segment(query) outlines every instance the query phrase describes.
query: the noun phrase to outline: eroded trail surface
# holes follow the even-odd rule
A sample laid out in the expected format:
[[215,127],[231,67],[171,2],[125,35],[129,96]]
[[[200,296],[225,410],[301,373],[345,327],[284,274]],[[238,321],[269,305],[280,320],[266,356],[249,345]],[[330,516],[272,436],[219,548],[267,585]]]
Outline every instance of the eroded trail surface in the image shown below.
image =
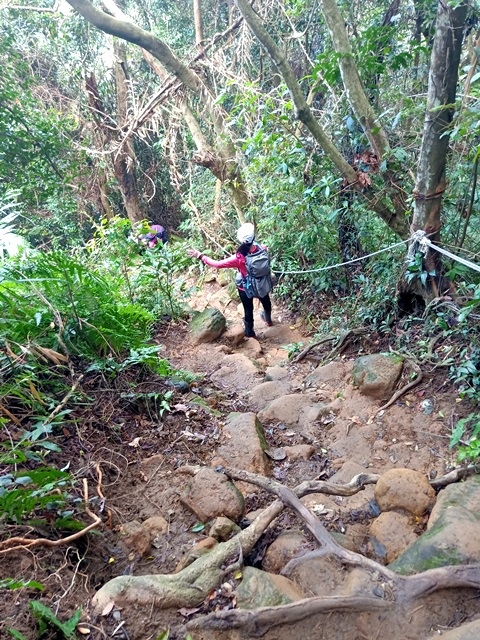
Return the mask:
[[[131,414],[118,414],[111,393],[128,392],[129,388],[102,391],[103,417],[71,435],[71,452],[78,451],[78,472],[86,476],[102,502],[103,535],[80,540],[75,548],[6,558],[11,576],[20,556],[23,568],[48,587],[41,597],[56,604],[64,619],[79,605],[85,606],[83,619],[88,638],[154,639],[170,628],[170,638],[185,638],[185,625],[200,615],[240,607],[245,609],[287,603],[315,596],[355,596],[389,602],[394,596],[381,575],[368,578],[361,568],[346,570],[340,563],[320,557],[301,561],[283,571],[289,560],[319,547],[301,519],[286,507],[243,559],[231,558],[235,567],[195,606],[156,607],[147,590],[131,600],[107,597],[94,617],[90,597],[112,577],[175,573],[251,523],[259,511],[274,501],[272,494],[245,482],[236,482],[237,491],[211,478],[214,468],[229,467],[264,475],[292,488],[307,480],[329,480],[342,485],[360,473],[384,475],[389,469],[401,470],[380,510],[373,483],[349,497],[312,493],[301,500],[343,547],[387,565],[424,532],[435,496],[428,482],[447,473],[454,465],[447,443],[456,408],[455,395],[442,378],[428,377],[386,409],[378,412],[383,400],[366,395],[352,384],[352,369],[358,356],[382,351],[374,336],[361,336],[342,354],[322,365],[333,344],[326,344],[296,364],[288,360],[288,345],[310,342],[296,318],[274,306],[274,326],[265,328],[256,309],[257,340],[241,338],[241,319],[237,305],[216,282],[211,282],[191,304],[200,310],[207,305],[219,308],[228,320],[228,332],[214,343],[192,345],[187,327],[168,327],[158,337],[167,359],[177,368],[194,372],[199,377],[186,389],[172,380],[170,409],[159,419],[157,407],[146,404],[128,408]],[[315,614],[294,623],[264,628],[266,639],[302,638],[338,640],[426,640],[471,619],[479,608],[474,589],[448,589],[393,609],[362,608]],[[254,637],[251,631],[189,630],[193,639]],[[25,604],[24,594],[4,604],[6,624],[29,633],[14,611]],[[135,385],[135,393],[158,391],[158,384],[147,379]],[[95,379],[86,380],[86,391],[96,393]],[[400,379],[397,388],[409,381]]]

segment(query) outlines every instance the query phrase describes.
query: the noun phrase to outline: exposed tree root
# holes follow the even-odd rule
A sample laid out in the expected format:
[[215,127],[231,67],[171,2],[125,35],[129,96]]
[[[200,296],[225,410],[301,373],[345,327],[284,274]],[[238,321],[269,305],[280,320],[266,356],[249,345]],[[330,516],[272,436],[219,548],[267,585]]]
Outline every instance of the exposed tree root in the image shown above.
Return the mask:
[[313,342],[305,348],[297,355],[290,361],[293,363],[297,363],[304,359],[312,349],[324,343],[329,342],[336,339],[338,337],[334,335],[329,335],[319,340],[314,342]]
[[346,348],[350,339],[355,336],[364,335],[367,331],[364,327],[353,329],[343,333],[339,336],[333,335],[328,335],[321,339],[310,344],[292,359],[292,363],[297,363],[304,359],[312,349],[322,344],[337,339],[339,340],[331,352],[326,357],[323,362],[326,362],[332,359]]
[[192,607],[200,604],[212,589],[216,588],[225,575],[231,571],[230,563],[234,562],[240,555],[249,553],[272,520],[280,514],[283,508],[281,501],[275,501],[256,518],[249,527],[243,530],[235,537],[218,545],[207,554],[202,556],[177,574],[141,576],[119,576],[106,583],[97,593],[93,600],[94,613],[100,613],[112,600],[118,607],[127,604],[154,605],[159,608],[180,607]]
[[[85,510],[88,516],[92,518],[93,522],[82,530],[64,538],[56,540],[52,540],[44,538],[39,538],[33,539],[22,537],[12,537],[0,542],[0,555],[6,554],[15,551],[33,548],[39,546],[55,547],[71,543],[83,536],[91,530],[100,526],[102,522],[101,518],[95,514],[86,506]],[[85,478],[83,482],[84,488],[84,498],[85,504],[88,505],[88,485]]]
[[[402,576],[372,560],[342,547],[337,543],[314,515],[300,502],[299,497],[314,492],[322,492],[331,495],[352,495],[378,480],[378,476],[371,474],[358,474],[348,484],[340,485],[322,481],[306,481],[293,490],[263,476],[234,469],[223,469],[224,473],[231,479],[245,481],[256,485],[279,497],[255,519],[253,523],[230,540],[220,544],[177,574],[141,576],[120,576],[110,581],[99,590],[93,600],[94,612],[99,615],[112,601],[118,606],[133,605],[154,606],[158,608],[197,607],[242,560],[243,556],[249,553],[270,523],[280,514],[285,505],[290,506],[304,521],[320,545],[319,549],[290,562],[283,572],[288,574],[293,566],[308,557],[331,556],[344,565],[362,567],[371,577],[372,587],[382,584],[384,597],[350,596],[316,597],[277,607],[268,607],[250,611],[234,610],[217,612],[191,621],[187,624],[188,629],[219,629],[242,628],[253,637],[261,636],[274,626],[297,621],[318,613],[345,610],[365,611],[391,608],[399,606],[443,588],[460,587],[480,588],[480,567],[475,565],[447,567],[432,570],[413,576]],[[435,481],[439,488],[464,477],[469,470],[457,470]],[[179,470],[191,474],[196,473],[201,467],[188,466]]]
[[442,488],[450,484],[452,484],[469,476],[476,474],[480,472],[479,466],[475,464],[471,464],[466,467],[463,467],[455,469],[443,476],[430,480],[430,483],[433,488],[437,490]]
[[260,637],[273,627],[283,624],[290,624],[319,613],[329,613],[335,611],[357,611],[380,610],[388,608],[388,603],[381,599],[355,596],[347,597],[324,597],[320,596],[307,599],[281,606],[265,607],[252,610],[237,609],[215,612],[203,617],[197,618],[187,623],[186,628],[190,631],[201,629],[229,630],[235,628],[242,628],[243,633],[248,633],[248,637]]
[[372,585],[379,580],[388,588],[383,590],[385,595],[377,600],[366,597],[317,597],[282,606],[246,611],[219,612],[188,622],[187,629],[227,629],[240,627],[253,637],[264,635],[273,626],[297,621],[314,614],[342,609],[367,611],[372,609],[402,607],[407,603],[430,594],[440,589],[467,587],[478,589],[480,585],[480,566],[476,565],[449,566],[430,570],[411,576],[402,576],[370,559],[340,547],[314,515],[303,505],[293,491],[279,483],[259,475],[232,469],[223,470],[229,478],[250,482],[278,496],[300,516],[320,544],[321,549],[301,557],[302,562],[308,557],[331,555],[343,564],[361,567],[371,575]]

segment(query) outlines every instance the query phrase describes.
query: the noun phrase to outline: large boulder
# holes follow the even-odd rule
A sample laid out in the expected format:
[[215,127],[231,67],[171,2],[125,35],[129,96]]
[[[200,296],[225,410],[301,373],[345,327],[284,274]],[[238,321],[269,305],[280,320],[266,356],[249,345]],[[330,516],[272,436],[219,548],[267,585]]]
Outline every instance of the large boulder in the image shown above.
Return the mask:
[[385,548],[386,559],[387,563],[393,562],[408,546],[416,541],[418,537],[415,532],[411,517],[391,511],[382,513],[372,523],[370,529],[370,534],[376,538]]
[[251,409],[258,411],[264,408],[275,399],[289,393],[291,389],[290,384],[287,380],[282,380],[278,381],[270,381],[264,382],[256,386],[247,393],[246,396]]
[[375,486],[375,498],[381,510],[382,511],[401,510],[416,516],[421,516],[432,508],[435,500],[435,492],[425,476],[419,472],[410,469],[401,468],[397,469],[391,469],[382,475]]
[[289,375],[288,369],[285,368],[285,367],[277,366],[266,367],[265,374],[265,381],[278,381],[287,379]]
[[180,499],[197,517],[202,522],[206,522],[220,516],[224,516],[234,521],[240,520],[244,512],[244,499],[241,493],[236,487],[224,474],[218,473],[209,468],[203,468],[191,479]]
[[274,574],[267,573],[249,566],[246,566],[243,570],[243,576],[242,581],[237,589],[237,607],[241,609],[255,609],[261,607],[276,606],[286,604],[303,599],[304,595],[296,585],[286,577]]
[[[441,635],[442,640],[478,640],[480,637],[480,620],[475,620],[454,629],[449,630]],[[429,640],[439,640],[438,632],[432,636],[430,636]]]
[[212,342],[222,334],[226,326],[226,318],[218,309],[212,308],[208,308],[203,311],[195,314],[190,322],[189,329],[192,341],[194,344],[198,344]]
[[264,451],[268,447],[262,425],[254,413],[248,412],[246,413],[232,413],[228,415],[224,426],[222,443],[217,449],[214,461],[215,463],[265,475],[269,474],[269,464]]
[[437,501],[429,527],[425,533],[389,566],[394,570],[403,574],[411,574],[442,566],[464,564],[480,563],[480,475],[470,477],[466,482],[450,485],[440,492]]
[[426,529],[432,528],[437,522],[441,518],[450,510],[454,511],[460,507],[466,511],[475,514],[476,517],[480,517],[480,475],[474,475],[462,482],[450,484],[439,492],[435,505],[432,510]]
[[355,360],[352,371],[353,382],[362,394],[381,400],[389,397],[392,393],[398,381],[402,371],[403,365],[403,359],[399,356],[392,354],[370,354],[372,355],[363,356]]
[[291,427],[307,428],[315,421],[329,413],[329,408],[328,404],[320,402],[316,402],[316,398],[312,395],[296,393],[298,394],[288,394],[275,399],[263,409],[259,413],[259,419],[263,422],[279,422]]
[[220,388],[235,389],[239,392],[249,390],[259,383],[262,375],[262,371],[259,365],[243,354],[237,353],[225,356],[222,360],[222,366],[210,376],[211,381]]
[[336,390],[346,385],[343,384],[347,376],[351,371],[353,365],[349,362],[344,362],[330,362],[330,364],[318,366],[313,372],[306,376],[305,380],[305,384],[308,388],[309,386],[321,388],[327,387]]

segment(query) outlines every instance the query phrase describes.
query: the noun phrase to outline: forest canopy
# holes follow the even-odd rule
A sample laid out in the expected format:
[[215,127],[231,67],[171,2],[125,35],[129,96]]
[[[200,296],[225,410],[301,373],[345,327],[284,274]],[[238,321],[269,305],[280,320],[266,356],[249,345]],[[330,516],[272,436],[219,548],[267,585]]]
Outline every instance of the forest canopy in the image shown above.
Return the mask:
[[[191,297],[206,283],[208,272],[186,252],[220,258],[235,252],[237,226],[254,222],[257,237],[268,247],[276,280],[274,297],[294,326],[300,317],[311,345],[295,342],[282,345],[289,363],[319,345],[337,340],[330,354],[341,355],[345,340],[369,338],[370,344],[403,357],[410,367],[404,391],[422,380],[421,365],[445,376],[442,383],[454,386],[457,401],[467,400],[473,410],[451,425],[451,447],[459,446],[462,461],[480,457],[478,406],[480,398],[480,225],[478,175],[480,156],[480,7],[477,0],[261,0],[9,0],[0,7],[0,466],[0,521],[57,536],[88,531],[101,521],[69,466],[58,462],[65,441],[86,425],[120,440],[125,426],[117,413],[143,411],[160,424],[176,393],[189,388],[196,375],[173,365],[163,353],[172,328],[185,327],[192,316]],[[153,226],[166,229],[162,241],[148,249],[141,243]],[[194,401],[213,413],[215,408],[197,396]],[[224,281],[226,291],[236,297],[234,282]],[[23,581],[7,588],[40,588]],[[176,412],[188,411],[179,401]]]

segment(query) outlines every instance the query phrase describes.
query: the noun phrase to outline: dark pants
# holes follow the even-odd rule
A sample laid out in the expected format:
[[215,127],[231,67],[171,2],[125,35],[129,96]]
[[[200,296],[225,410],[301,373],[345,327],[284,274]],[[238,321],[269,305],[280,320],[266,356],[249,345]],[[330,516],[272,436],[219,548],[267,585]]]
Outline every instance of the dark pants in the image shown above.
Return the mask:
[[[253,298],[249,298],[243,290],[238,289],[238,291],[244,310],[245,335],[248,337],[254,337],[254,315],[253,317],[254,307]],[[271,320],[271,311],[272,307],[269,295],[259,299],[263,307],[265,314],[265,318],[269,323]]]

